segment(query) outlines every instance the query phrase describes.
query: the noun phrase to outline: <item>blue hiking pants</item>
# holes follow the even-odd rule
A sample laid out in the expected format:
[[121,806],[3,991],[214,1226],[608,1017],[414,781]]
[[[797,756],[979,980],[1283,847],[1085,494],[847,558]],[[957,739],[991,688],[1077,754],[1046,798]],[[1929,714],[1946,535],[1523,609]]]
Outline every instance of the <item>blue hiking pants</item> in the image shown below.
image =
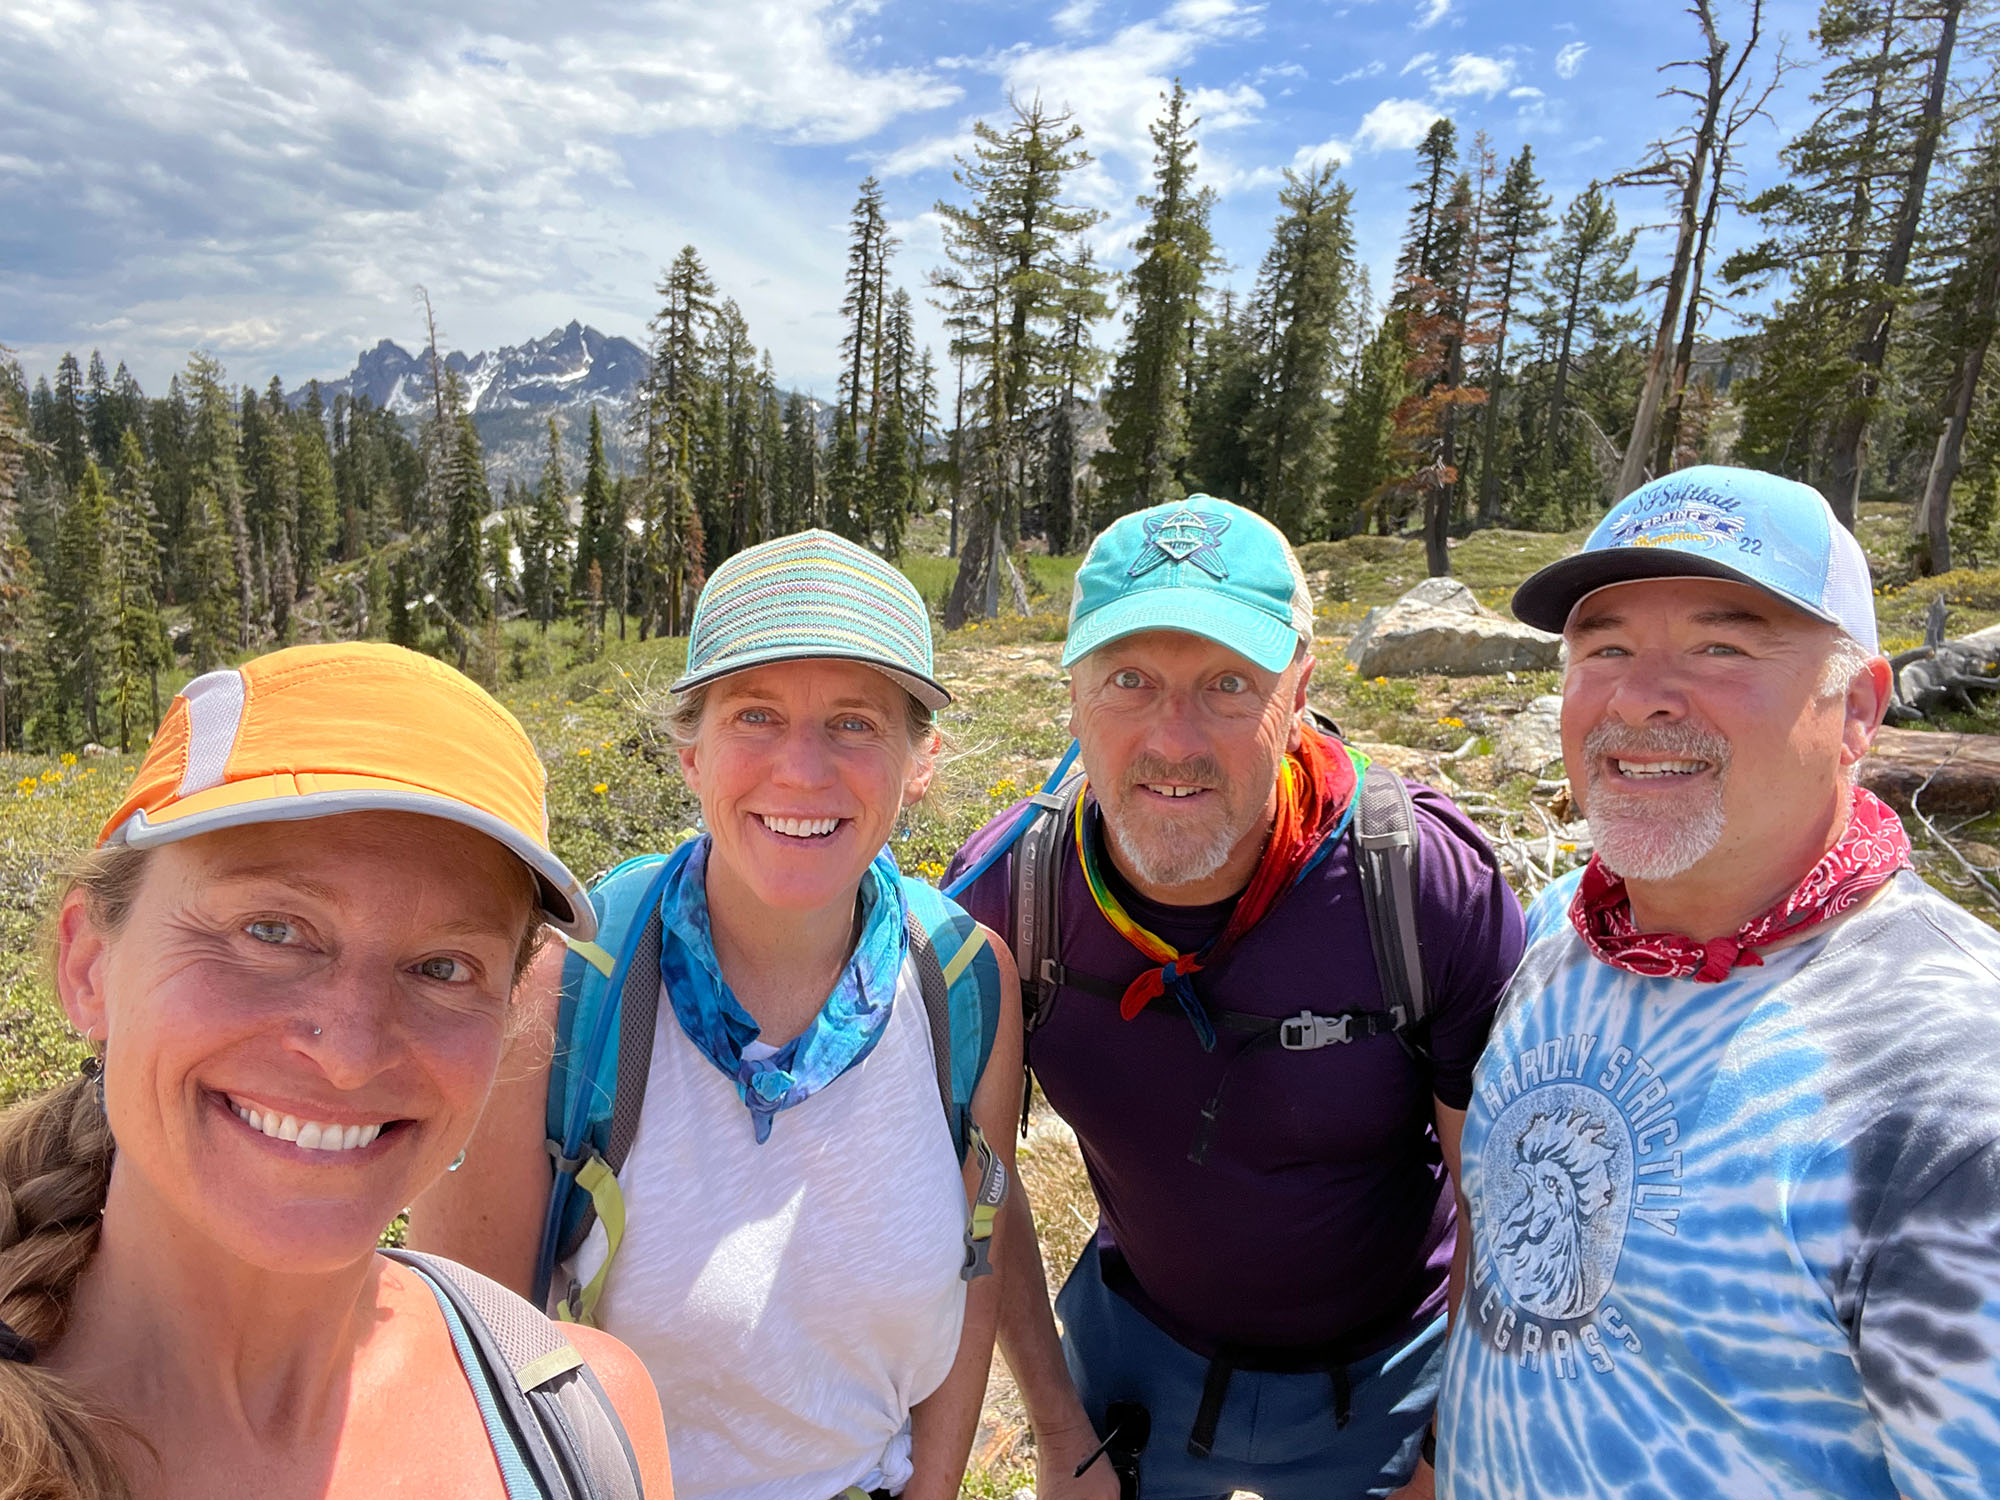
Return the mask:
[[1139,1462],[1139,1500],[1225,1500],[1239,1488],[1271,1500],[1351,1500],[1384,1495],[1410,1478],[1435,1404],[1442,1374],[1446,1324],[1442,1315],[1404,1345],[1366,1357],[1346,1368],[1349,1421],[1336,1425],[1334,1382],[1328,1373],[1283,1374],[1238,1370],[1230,1378],[1208,1456],[1197,1459],[1188,1452],[1211,1361],[1170,1337],[1104,1282],[1094,1240],[1085,1250],[1056,1300],[1066,1361],[1086,1411],[1101,1434],[1111,1402],[1134,1401],[1151,1413],[1150,1436]]

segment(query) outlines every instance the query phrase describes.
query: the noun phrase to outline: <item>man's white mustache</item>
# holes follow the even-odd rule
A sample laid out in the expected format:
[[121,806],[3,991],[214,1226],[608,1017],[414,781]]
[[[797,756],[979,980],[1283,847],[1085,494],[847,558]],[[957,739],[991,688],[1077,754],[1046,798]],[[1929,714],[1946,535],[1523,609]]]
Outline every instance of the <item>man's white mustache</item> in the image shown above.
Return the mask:
[[1593,727],[1585,739],[1584,750],[1593,763],[1599,758],[1624,754],[1658,754],[1680,759],[1703,760],[1719,770],[1726,768],[1730,757],[1730,743],[1725,737],[1685,721],[1651,726],[1634,726],[1608,720]]

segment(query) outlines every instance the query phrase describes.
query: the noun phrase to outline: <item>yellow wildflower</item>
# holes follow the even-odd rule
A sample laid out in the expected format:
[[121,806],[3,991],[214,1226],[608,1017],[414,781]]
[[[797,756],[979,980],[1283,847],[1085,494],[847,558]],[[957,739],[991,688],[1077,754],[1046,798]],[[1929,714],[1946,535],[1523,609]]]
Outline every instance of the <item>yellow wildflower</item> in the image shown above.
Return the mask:
[[608,793],[608,783],[600,782],[593,785],[592,790],[594,794],[603,795]]

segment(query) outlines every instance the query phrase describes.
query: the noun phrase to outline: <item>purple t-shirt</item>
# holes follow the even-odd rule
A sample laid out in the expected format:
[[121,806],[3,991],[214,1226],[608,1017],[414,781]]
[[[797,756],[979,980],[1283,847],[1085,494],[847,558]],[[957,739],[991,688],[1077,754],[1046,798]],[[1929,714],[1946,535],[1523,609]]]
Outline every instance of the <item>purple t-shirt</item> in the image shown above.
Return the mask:
[[[1343,1347],[1350,1359],[1401,1342],[1443,1310],[1457,1215],[1435,1140],[1433,1099],[1463,1110],[1498,998],[1523,949],[1523,917],[1481,833],[1440,793],[1412,782],[1420,841],[1418,926],[1431,1005],[1432,1069],[1415,1063],[1390,1033],[1300,1053],[1263,1043],[1233,1071],[1204,1164],[1189,1160],[1200,1113],[1245,1037],[1225,1031],[1206,1053],[1185,1016],[1156,1007],[1127,1023],[1112,998],[1066,986],[1031,1043],[1031,1062],[1050,1103],[1075,1130],[1100,1209],[1098,1242],[1110,1276],[1163,1330],[1204,1353],[1224,1344],[1267,1350]],[[1345,836],[1246,936],[1195,981],[1210,1010],[1266,1015],[1384,1010],[1351,843]],[[1107,923],[1089,896],[1071,838],[1061,854],[1060,963],[1121,988],[1150,964]],[[1234,902],[1175,908],[1148,901],[1118,879],[1118,896],[1133,918],[1184,952],[1219,934]],[[1011,851],[957,900],[1011,943]],[[977,832],[952,861],[946,880],[976,861],[1015,820],[1020,803]]]

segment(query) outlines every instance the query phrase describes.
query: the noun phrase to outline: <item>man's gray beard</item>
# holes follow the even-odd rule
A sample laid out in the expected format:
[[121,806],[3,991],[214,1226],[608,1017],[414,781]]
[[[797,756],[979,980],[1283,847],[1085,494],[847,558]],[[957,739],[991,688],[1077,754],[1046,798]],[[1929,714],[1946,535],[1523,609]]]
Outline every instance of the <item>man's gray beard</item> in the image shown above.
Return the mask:
[[1216,874],[1227,861],[1240,835],[1226,828],[1204,835],[1186,829],[1156,828],[1148,844],[1128,837],[1119,827],[1116,819],[1107,812],[1105,823],[1116,862],[1128,878],[1148,887],[1169,888],[1200,882]]
[[[1712,851],[1720,841],[1725,825],[1723,794],[1730,749],[1725,738],[1687,723],[1640,728],[1608,721],[1595,727],[1584,741],[1589,773],[1584,806],[1595,853],[1606,868],[1622,878],[1652,881],[1669,879],[1686,872]],[[1601,758],[1626,753],[1650,753],[1709,762],[1717,771],[1708,796],[1697,808],[1659,809],[1648,798],[1634,797],[1635,806],[1625,806],[1625,789],[1608,783],[1600,769]]]
[[[1221,869],[1245,831],[1227,826],[1229,783],[1219,763],[1211,756],[1197,756],[1181,762],[1170,762],[1143,755],[1128,768],[1116,808],[1101,800],[1100,805],[1115,860],[1127,877],[1149,887],[1168,888],[1205,881]],[[1224,801],[1225,825],[1211,832],[1187,828],[1167,819],[1158,820],[1143,841],[1122,825],[1126,802],[1141,784],[1185,782],[1209,787]]]

